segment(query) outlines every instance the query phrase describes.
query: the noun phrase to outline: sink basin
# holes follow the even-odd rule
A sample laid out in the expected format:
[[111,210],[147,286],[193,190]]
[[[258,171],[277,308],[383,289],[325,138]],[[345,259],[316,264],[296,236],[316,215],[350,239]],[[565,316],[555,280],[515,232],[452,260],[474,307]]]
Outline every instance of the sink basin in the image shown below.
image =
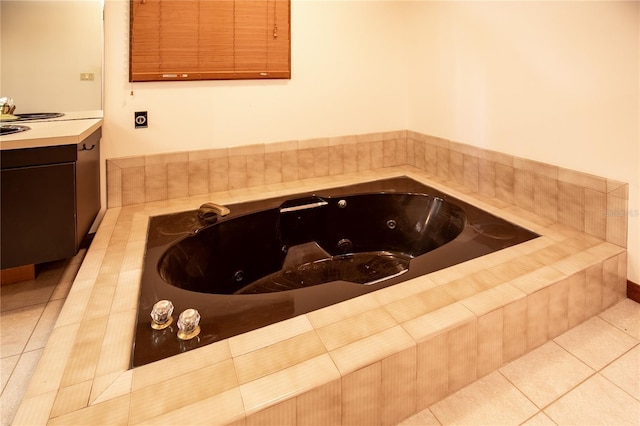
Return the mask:
[[8,135],[21,132],[28,130],[30,130],[30,127],[21,125],[0,125],[0,135]]
[[14,114],[15,117],[17,117],[19,121],[34,120],[48,119],[60,117],[64,115],[63,113],[55,113],[47,112],[45,113],[34,113]]

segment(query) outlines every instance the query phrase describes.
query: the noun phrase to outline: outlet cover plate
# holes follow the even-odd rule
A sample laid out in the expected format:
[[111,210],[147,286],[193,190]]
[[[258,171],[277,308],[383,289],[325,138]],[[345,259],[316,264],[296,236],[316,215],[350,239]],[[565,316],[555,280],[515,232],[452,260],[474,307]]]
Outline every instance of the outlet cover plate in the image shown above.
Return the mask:
[[139,111],[134,113],[134,120],[135,128],[147,128],[148,126],[148,120],[147,111]]

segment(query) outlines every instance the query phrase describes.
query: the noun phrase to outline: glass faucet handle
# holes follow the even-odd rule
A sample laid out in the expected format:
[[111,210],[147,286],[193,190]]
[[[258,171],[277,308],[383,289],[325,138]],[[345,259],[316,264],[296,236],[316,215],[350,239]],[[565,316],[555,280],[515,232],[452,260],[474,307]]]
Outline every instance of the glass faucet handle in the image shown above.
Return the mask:
[[173,321],[172,315],[174,308],[173,304],[168,300],[160,300],[154,304],[150,315],[152,319],[151,327],[155,329],[160,330],[165,328],[169,326]]
[[179,330],[178,333],[178,338],[184,340],[188,340],[192,338],[197,336],[200,332],[199,322],[201,317],[198,311],[194,309],[187,309],[181,313],[178,319],[177,325]]

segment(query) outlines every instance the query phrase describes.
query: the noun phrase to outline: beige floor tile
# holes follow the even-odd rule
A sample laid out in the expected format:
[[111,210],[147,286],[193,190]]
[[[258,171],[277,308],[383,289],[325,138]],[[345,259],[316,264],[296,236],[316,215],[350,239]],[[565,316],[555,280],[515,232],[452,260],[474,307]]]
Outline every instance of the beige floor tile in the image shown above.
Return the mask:
[[538,413],[522,424],[521,426],[554,426],[557,424],[551,420],[547,415],[542,412],[538,412]]
[[589,320],[568,331],[554,339],[555,342],[595,370],[599,370],[638,343],[638,341],[604,321],[598,317],[594,317]]
[[601,374],[635,398],[640,401],[640,345],[635,347],[603,369]]
[[640,340],[640,304],[630,299],[624,299],[615,305],[600,314],[599,317],[621,330],[639,340]]
[[429,409],[425,409],[399,423],[398,426],[438,426],[441,425]]
[[490,374],[430,407],[431,410],[439,422],[443,424],[484,425],[520,424],[534,415],[538,411],[534,404],[518,391],[516,387],[510,383],[498,372]]
[[544,411],[556,424],[589,425],[599,425],[603,424],[616,425],[637,425],[640,418],[640,401],[636,400],[599,374],[596,374],[548,407]]
[[544,345],[499,369],[499,371],[525,395],[540,408],[543,408],[594,373],[594,371],[554,342],[549,342]]
[[1,290],[0,309],[1,313],[29,306],[44,304],[49,300],[58,282],[42,276],[46,271],[42,271],[34,280],[27,281],[20,283],[3,286]]
[[0,344],[0,353],[5,357],[19,354],[23,352],[29,339],[45,308],[46,304],[39,304],[2,312],[1,317],[0,331],[2,338]]
[[0,359],[0,382],[1,384],[0,391],[4,391],[6,385],[14,369],[18,362],[20,355],[14,355]]
[[48,302],[32,334],[25,348],[25,352],[28,351],[44,348],[51,332],[55,324],[64,303],[64,299],[59,299]]
[[25,394],[26,388],[29,381],[42,354],[42,350],[37,350],[22,354],[13,371],[0,398],[0,424],[3,426],[11,424],[17,409],[21,401]]

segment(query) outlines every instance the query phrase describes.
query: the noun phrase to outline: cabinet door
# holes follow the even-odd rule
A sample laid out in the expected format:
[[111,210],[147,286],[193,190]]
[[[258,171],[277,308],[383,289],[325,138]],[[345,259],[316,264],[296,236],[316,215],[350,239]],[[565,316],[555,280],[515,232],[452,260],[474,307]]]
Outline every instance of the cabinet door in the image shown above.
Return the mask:
[[1,269],[28,264],[36,264],[64,258],[72,257],[76,252],[75,201],[75,167],[73,162],[59,164],[8,169],[1,172],[1,252]]
[[101,207],[100,190],[100,132],[91,136],[78,145],[76,168],[77,238],[76,245],[78,249],[89,231]]

